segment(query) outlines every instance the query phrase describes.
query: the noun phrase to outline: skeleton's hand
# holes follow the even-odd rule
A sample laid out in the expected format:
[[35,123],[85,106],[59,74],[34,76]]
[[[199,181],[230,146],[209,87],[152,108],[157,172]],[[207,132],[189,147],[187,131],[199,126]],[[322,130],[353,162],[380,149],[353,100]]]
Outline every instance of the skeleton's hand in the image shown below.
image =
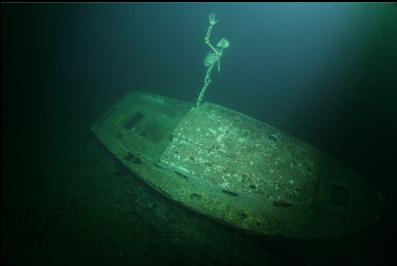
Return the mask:
[[209,16],[209,22],[211,26],[214,26],[218,21],[219,23],[219,19],[216,20],[216,17],[214,13],[211,13]]

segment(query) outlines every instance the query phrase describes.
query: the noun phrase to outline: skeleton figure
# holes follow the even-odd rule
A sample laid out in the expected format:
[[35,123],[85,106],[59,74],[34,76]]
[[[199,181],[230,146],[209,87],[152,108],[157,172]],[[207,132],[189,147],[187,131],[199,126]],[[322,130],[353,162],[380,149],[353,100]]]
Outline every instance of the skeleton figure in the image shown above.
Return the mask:
[[212,49],[207,55],[204,60],[204,64],[207,68],[206,75],[204,81],[204,85],[200,93],[196,103],[196,108],[200,105],[202,101],[207,88],[212,81],[210,77],[213,67],[217,64],[218,71],[220,71],[220,60],[223,54],[223,50],[229,47],[231,45],[227,39],[223,38],[219,41],[215,47],[211,44],[209,39],[211,34],[212,29],[219,20],[220,19],[216,20],[215,14],[209,14],[209,25],[205,39],[205,43]]

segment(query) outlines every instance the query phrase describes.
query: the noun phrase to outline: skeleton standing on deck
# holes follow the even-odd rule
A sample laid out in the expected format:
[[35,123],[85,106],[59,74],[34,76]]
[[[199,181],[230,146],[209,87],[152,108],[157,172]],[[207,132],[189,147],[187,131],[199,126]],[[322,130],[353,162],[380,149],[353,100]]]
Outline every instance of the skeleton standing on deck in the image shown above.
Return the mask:
[[212,29],[219,20],[220,19],[216,20],[215,14],[209,14],[209,25],[205,39],[205,43],[211,48],[211,51],[209,52],[204,60],[204,64],[207,68],[206,75],[204,81],[204,85],[199,95],[196,104],[198,108],[202,101],[207,88],[212,81],[210,77],[213,67],[217,64],[218,71],[220,71],[220,60],[223,54],[223,50],[229,47],[230,43],[227,39],[223,38],[219,41],[215,47],[211,44],[209,39],[211,34]]

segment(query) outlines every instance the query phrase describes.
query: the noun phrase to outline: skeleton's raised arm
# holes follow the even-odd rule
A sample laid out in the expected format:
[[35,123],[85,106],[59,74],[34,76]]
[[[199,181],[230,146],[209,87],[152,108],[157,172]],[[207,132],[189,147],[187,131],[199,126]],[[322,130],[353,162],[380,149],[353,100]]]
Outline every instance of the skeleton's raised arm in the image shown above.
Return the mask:
[[209,25],[205,39],[204,39],[206,44],[213,50],[215,54],[218,54],[218,52],[215,48],[210,42],[210,37],[212,29],[217,22],[219,22],[219,18],[217,21],[214,13],[211,13],[209,16]]

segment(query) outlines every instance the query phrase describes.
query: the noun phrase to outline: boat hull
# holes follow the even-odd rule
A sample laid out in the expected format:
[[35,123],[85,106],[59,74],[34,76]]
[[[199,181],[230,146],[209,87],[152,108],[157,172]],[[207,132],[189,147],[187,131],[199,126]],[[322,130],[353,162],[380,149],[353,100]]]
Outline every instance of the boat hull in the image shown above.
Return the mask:
[[205,103],[197,108],[186,102],[156,95],[133,91],[127,95],[102,116],[91,128],[101,142],[133,173],[162,194],[195,211],[239,229],[255,234],[293,239],[314,239],[335,237],[357,231],[380,220],[382,205],[382,196],[367,184],[353,171],[314,147],[267,124],[240,113],[212,103]]

